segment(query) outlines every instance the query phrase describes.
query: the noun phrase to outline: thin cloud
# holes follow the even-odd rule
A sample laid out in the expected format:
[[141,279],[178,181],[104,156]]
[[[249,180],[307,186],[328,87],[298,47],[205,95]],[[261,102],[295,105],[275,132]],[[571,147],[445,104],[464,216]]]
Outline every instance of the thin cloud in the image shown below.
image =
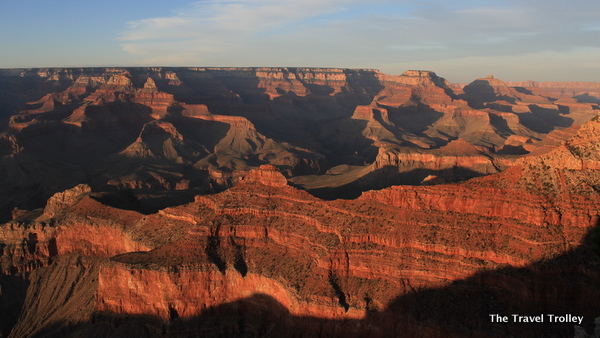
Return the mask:
[[[177,11],[174,16],[133,21],[120,37],[122,49],[139,56],[141,64],[199,64],[219,66],[330,66],[351,67],[377,63],[384,65],[474,58],[494,58],[504,56],[533,55],[546,52],[571,53],[573,58],[580,57],[583,50],[597,51],[600,41],[597,18],[600,13],[600,3],[578,0],[573,3],[555,0],[509,0],[469,2],[465,1],[430,1],[424,4],[415,0],[395,1],[371,1],[367,15],[359,12],[365,7],[357,1],[327,0],[287,1],[259,0],[243,0],[231,1],[217,0],[193,2],[188,9]],[[411,5],[412,11],[401,10],[403,5]]]
[[225,35],[235,34],[248,35],[271,29],[281,28],[287,25],[322,14],[343,10],[343,4],[352,2],[337,0],[319,0],[292,1],[250,0],[241,1],[203,1],[192,3],[188,11],[179,11],[177,16],[160,18],[152,18],[130,22],[128,30],[122,33],[120,40],[130,41],[150,40],[170,36],[176,39],[197,37],[206,33]]

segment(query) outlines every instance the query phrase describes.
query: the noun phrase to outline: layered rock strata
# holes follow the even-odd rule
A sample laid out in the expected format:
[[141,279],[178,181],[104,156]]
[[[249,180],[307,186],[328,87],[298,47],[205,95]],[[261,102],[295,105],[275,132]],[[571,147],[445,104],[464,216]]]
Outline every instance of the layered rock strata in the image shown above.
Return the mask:
[[[522,159],[507,171],[457,184],[428,187],[401,186],[365,193],[356,200],[323,201],[287,185],[285,177],[273,166],[263,166],[252,171],[234,187],[220,194],[197,196],[193,202],[148,215],[117,209],[103,204],[80,188],[52,198],[60,202],[80,190],[85,193],[58,212],[59,202],[47,207],[56,215],[51,222],[22,224],[15,221],[2,226],[4,243],[2,259],[7,271],[30,271],[31,281],[20,320],[13,329],[11,336],[88,333],[105,334],[178,335],[197,331],[220,336],[253,333],[260,335],[301,334],[332,336],[395,336],[400,335],[493,336],[570,333],[573,325],[561,324],[543,326],[491,323],[489,313],[570,313],[594,319],[592,312],[600,296],[598,265],[590,250],[589,234],[598,224],[599,151],[600,121],[590,121],[565,144],[544,155]],[[35,294],[51,295],[57,300],[50,310]],[[66,280],[73,292],[67,295],[55,280]],[[79,304],[77,314],[72,313],[73,304]]]

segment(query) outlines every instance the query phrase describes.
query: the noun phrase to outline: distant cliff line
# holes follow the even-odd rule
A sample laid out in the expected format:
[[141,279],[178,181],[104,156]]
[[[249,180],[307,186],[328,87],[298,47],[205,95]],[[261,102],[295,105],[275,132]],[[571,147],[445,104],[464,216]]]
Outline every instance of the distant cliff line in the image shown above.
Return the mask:
[[[296,72],[294,71],[307,72],[342,73],[348,71],[368,72],[386,76],[396,76],[401,74],[386,74],[375,68],[354,68],[332,67],[213,67],[209,66],[203,67],[168,66],[132,67],[125,66],[121,67],[102,67],[43,67],[21,68],[0,68],[0,76],[31,76],[48,77],[55,74],[64,73],[79,75],[94,73],[109,73],[113,72],[117,73],[125,71],[155,71],[153,72],[183,70],[203,72],[213,72],[217,71],[236,72],[259,72],[272,71],[276,72],[285,71]],[[504,81],[508,87],[532,87],[544,89],[553,89],[562,88],[568,91],[574,88],[580,89],[583,91],[589,90],[596,91],[600,91],[600,82],[590,81],[542,81],[529,80],[525,81]],[[458,88],[462,88],[468,84],[456,82],[452,83],[452,87]]]

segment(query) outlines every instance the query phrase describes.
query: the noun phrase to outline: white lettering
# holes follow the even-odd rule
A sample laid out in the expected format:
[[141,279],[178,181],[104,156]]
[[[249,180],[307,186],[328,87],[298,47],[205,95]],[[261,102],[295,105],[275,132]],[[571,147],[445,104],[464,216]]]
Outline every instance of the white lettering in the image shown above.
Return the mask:
[[583,316],[575,316],[571,314],[559,315],[552,314],[548,314],[549,318],[549,321],[555,323],[576,323],[581,325],[581,324],[583,320]]
[[535,316],[522,316],[517,314],[513,314],[513,322],[520,323],[520,322],[525,323],[531,323],[536,322],[540,323],[543,322],[543,315]]

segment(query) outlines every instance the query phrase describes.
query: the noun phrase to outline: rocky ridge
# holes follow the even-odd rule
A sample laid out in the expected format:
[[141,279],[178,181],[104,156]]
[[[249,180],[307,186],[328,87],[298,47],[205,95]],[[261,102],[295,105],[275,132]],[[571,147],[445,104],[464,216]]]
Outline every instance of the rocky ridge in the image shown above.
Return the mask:
[[[29,271],[32,284],[23,303],[23,314],[10,335],[15,336],[84,332],[123,332],[125,326],[141,335],[178,335],[201,322],[211,323],[196,328],[217,335],[242,335],[255,330],[273,335],[285,333],[355,336],[392,336],[402,333],[429,332],[434,335],[463,336],[500,336],[573,331],[571,325],[550,325],[543,328],[524,325],[495,325],[488,320],[489,312],[532,313],[538,311],[574,313],[593,319],[593,306],[599,297],[597,263],[590,259],[589,231],[598,225],[598,146],[600,123],[595,118],[559,148],[541,156],[525,158],[505,172],[450,185],[430,187],[399,186],[365,193],[356,200],[323,201],[287,185],[285,177],[273,166],[263,166],[252,171],[235,186],[219,194],[197,196],[193,202],[148,215],[108,207],[81,187],[53,198],[85,193],[49,224],[33,222],[23,228],[16,221],[3,226],[3,238],[15,238],[4,245],[3,264],[13,271]],[[60,286],[47,282],[65,273],[64,265],[75,267],[79,277],[66,279],[76,293],[65,297]],[[52,294],[61,299],[50,312],[32,294]],[[82,304],[76,318],[69,309],[76,300]],[[35,244],[20,244],[19,238],[36,238]],[[155,318],[154,324],[135,320],[139,318]],[[272,304],[255,314],[258,304]],[[222,304],[236,304],[234,313]],[[251,326],[234,326],[239,319]],[[444,290],[445,298],[433,290]]]

